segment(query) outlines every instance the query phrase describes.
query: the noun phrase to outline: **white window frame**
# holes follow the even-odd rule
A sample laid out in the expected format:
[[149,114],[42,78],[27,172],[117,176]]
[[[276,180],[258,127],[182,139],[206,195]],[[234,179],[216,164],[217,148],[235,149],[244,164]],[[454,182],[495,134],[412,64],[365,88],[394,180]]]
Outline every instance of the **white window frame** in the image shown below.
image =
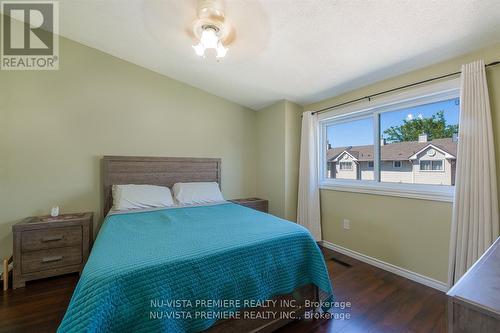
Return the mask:
[[[403,162],[401,161],[393,161],[393,168],[397,169],[401,169],[403,164]],[[396,166],[396,163],[399,162],[399,166]]]
[[[374,194],[401,197],[450,202],[453,201],[455,187],[444,185],[413,184],[380,182],[380,114],[421,105],[460,97],[460,79],[453,79],[418,87],[377,98],[373,100],[354,104],[324,112],[319,114],[318,147],[318,176],[320,189]],[[374,180],[327,179],[326,174],[326,126],[363,119],[373,118],[374,140]]]

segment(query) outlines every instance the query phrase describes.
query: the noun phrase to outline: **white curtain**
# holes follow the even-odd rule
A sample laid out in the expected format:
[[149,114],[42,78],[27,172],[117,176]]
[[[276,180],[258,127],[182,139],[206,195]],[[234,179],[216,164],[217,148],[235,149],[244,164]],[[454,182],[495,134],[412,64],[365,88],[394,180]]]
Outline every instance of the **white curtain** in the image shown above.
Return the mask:
[[499,220],[494,145],[489,97],[484,62],[477,61],[462,66],[461,82],[460,119],[455,195],[451,235],[449,271],[448,283],[450,287],[464,274],[495,240],[499,233]]
[[298,191],[298,199],[297,222],[308,229],[317,242],[322,240],[321,233],[320,210],[318,178],[317,136],[318,126],[318,120],[317,115],[312,114],[312,112],[308,111],[303,113],[300,152],[299,182]]

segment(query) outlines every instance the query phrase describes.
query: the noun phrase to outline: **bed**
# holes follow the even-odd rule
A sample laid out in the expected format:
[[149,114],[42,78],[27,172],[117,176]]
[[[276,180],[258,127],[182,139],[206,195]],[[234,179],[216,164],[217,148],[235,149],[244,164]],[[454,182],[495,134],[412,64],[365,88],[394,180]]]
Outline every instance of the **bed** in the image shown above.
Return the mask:
[[171,187],[175,182],[203,181],[220,183],[221,159],[138,157],[103,157],[103,212],[106,217],[100,230],[58,332],[235,332],[270,332],[298,318],[313,307],[305,301],[317,301],[332,296],[331,285],[321,252],[309,233],[302,226],[230,202],[129,212],[109,212],[112,204],[111,189],[112,184],[151,184]]

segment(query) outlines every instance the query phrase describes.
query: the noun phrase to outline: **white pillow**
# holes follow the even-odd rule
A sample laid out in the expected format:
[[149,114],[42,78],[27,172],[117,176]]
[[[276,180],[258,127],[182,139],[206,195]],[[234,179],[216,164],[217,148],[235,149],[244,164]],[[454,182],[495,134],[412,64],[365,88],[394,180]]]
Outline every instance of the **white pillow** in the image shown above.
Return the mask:
[[191,183],[178,183],[174,184],[173,188],[174,196],[176,200],[179,204],[196,204],[217,202],[224,201],[224,199],[217,183],[215,182],[193,182]]
[[149,185],[135,185],[130,184],[126,185],[113,185],[112,189],[113,203],[113,210],[124,210],[146,208],[164,207],[173,206],[174,202],[169,188],[161,186]]

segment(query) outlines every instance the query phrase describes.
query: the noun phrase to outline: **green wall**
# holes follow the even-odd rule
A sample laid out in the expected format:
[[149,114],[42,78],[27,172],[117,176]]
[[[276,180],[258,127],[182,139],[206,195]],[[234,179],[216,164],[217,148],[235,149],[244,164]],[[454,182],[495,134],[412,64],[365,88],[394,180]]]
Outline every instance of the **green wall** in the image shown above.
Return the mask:
[[[451,211],[451,204],[443,202],[419,200],[358,193],[321,190],[321,206],[323,239],[335,244],[441,281],[446,281],[446,267],[449,245],[448,236],[450,231]],[[349,218],[351,222],[351,230],[344,230],[342,222],[344,218]]]
[[60,42],[60,71],[0,71],[0,258],[12,253],[11,225],[21,218],[38,214],[47,214],[53,205],[61,205],[62,212],[93,211],[96,215],[96,226],[100,220],[101,200],[100,158],[105,155],[222,157],[222,188],[226,199],[256,195],[256,112],[200,90],[61,37]]
[[[326,190],[321,190],[321,206],[323,239],[330,242],[443,282],[447,280],[449,240],[452,204],[422,200]],[[365,87],[317,103],[306,105],[303,110],[314,110],[403,85],[460,70],[461,65],[481,58],[487,63],[500,59],[500,43],[491,47],[438,64]],[[488,81],[492,106],[498,179],[500,189],[500,65],[487,69]],[[351,220],[351,229],[345,231],[342,227],[344,217]]]
[[301,115],[303,111],[303,107],[286,100],[285,123],[285,195],[285,219],[296,221],[297,213],[298,180],[299,174],[300,151]]
[[302,107],[286,100],[282,100],[257,112],[257,195],[268,200],[270,213],[289,220],[296,221],[298,180],[300,130]]
[[280,101],[257,112],[257,195],[269,201],[269,212],[280,217],[284,217],[285,207],[284,195],[285,181],[284,174],[285,152],[285,101]]

